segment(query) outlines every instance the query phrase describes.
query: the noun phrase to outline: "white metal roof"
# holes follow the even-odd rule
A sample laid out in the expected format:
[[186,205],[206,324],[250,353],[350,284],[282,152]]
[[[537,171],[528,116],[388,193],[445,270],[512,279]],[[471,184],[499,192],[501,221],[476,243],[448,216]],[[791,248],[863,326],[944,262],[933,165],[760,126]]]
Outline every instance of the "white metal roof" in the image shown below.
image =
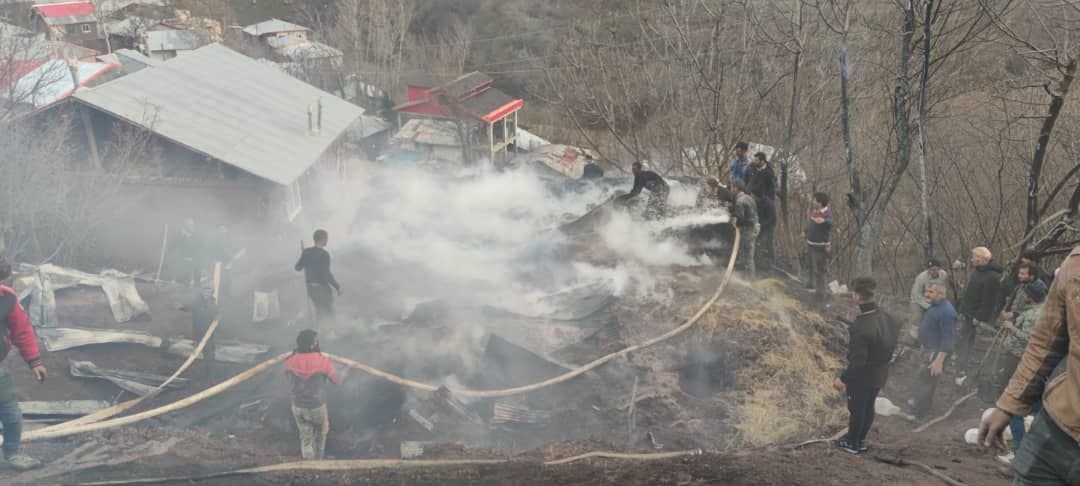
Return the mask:
[[253,36],[258,36],[282,32],[310,31],[310,29],[306,27],[281,20],[275,18],[247,26],[242,30],[246,33]]
[[[335,141],[363,116],[363,109],[296,79],[276,69],[217,44],[210,44],[187,54],[98,86],[77,91],[73,98],[89,106],[149,129],[165,138],[258,176],[283,185],[290,184],[310,168]],[[317,134],[309,134],[307,112],[320,98],[322,105],[322,130]]]

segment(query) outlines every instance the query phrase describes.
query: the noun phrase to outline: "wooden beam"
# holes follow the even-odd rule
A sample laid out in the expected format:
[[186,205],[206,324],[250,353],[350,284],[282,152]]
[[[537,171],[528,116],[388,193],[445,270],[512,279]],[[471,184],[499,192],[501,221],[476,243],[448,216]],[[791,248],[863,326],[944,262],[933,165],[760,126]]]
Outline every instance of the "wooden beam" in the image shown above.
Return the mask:
[[84,106],[80,106],[79,111],[81,116],[91,153],[93,164],[98,169],[102,169],[102,161],[101,161],[92,125],[92,118],[90,114],[89,109]]

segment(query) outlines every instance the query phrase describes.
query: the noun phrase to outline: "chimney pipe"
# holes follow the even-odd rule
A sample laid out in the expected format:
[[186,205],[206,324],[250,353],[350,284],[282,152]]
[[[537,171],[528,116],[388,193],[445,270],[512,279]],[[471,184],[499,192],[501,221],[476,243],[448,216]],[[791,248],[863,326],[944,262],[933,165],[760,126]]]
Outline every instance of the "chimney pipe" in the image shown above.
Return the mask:
[[67,60],[68,67],[73,84],[72,94],[80,88],[80,81],[78,73],[78,62],[77,58],[72,57]]
[[315,133],[319,133],[321,130],[322,114],[322,110],[321,97],[317,99],[317,109],[316,128]]
[[308,131],[308,135],[313,134],[313,130],[312,109],[311,105],[308,105],[307,110],[307,117]]

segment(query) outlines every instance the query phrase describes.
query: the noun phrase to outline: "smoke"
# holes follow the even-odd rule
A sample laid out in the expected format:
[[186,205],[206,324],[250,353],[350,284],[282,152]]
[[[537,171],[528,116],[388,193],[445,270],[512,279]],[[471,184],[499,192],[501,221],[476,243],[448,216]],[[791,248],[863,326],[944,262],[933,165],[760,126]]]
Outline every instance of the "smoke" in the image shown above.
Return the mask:
[[[568,239],[557,230],[558,225],[572,220],[609,198],[617,190],[629,190],[631,179],[593,184],[553,183],[524,170],[504,172],[480,171],[456,179],[421,171],[386,170],[371,178],[347,182],[323,193],[348,195],[343,199],[327,201],[334,214],[329,226],[337,236],[333,245],[337,254],[365,254],[391,273],[372,278],[391,278],[405,283],[394,297],[403,308],[432,299],[451,299],[462,304],[497,304],[501,307],[531,308],[536,314],[550,310],[538,307],[537,298],[567,287],[604,283],[616,294],[648,295],[653,282],[648,267],[666,265],[694,266],[711,264],[708,258],[689,255],[687,245],[675,237],[661,236],[666,229],[696,223],[721,222],[721,217],[696,215],[676,217],[660,222],[643,222],[619,210],[597,231],[600,241],[617,257],[615,265],[604,266],[580,260],[567,253]],[[693,204],[696,187],[672,182],[671,206]]]

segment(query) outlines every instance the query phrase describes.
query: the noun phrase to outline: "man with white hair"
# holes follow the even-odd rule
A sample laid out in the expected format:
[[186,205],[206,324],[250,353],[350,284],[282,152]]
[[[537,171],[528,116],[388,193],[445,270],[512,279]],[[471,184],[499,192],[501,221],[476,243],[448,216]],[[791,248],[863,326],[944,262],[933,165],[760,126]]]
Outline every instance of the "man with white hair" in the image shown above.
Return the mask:
[[[1000,310],[1000,285],[1003,269],[992,261],[992,253],[987,247],[976,247],[971,252],[971,262],[973,270],[960,301],[959,312],[960,316],[959,337],[957,344],[957,364],[961,372],[965,371],[975,358],[974,346],[980,325],[988,325],[996,319]],[[958,383],[962,383],[962,377]]]
[[938,381],[942,373],[947,355],[953,352],[955,341],[955,326],[957,314],[952,304],[947,300],[945,286],[932,281],[925,286],[925,296],[931,305],[924,313],[919,325],[918,338],[921,348],[921,367],[916,384],[913,399],[909,401],[912,415],[920,419],[926,416],[930,409]]

